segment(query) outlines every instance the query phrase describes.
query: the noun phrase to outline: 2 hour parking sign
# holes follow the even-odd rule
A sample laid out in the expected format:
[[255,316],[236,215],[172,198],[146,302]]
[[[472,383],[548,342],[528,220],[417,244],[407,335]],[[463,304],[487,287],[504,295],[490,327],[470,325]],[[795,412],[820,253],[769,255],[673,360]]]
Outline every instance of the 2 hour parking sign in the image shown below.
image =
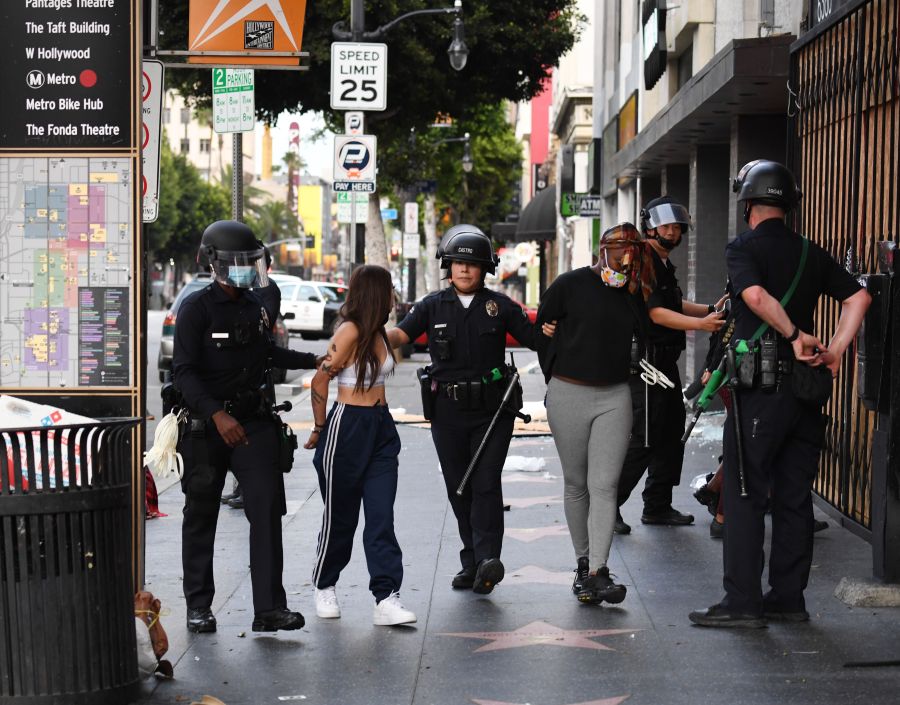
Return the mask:
[[333,189],[337,192],[374,192],[376,188],[376,137],[372,135],[336,135],[334,139],[334,146]]

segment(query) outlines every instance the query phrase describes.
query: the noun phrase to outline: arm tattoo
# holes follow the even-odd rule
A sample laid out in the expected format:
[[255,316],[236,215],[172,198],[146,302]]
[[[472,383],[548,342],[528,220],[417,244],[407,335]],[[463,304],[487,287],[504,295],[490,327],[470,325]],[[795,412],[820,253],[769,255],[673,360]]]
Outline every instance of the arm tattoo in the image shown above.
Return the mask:
[[327,398],[321,395],[317,390],[313,389],[311,391],[311,399],[314,404],[319,403],[325,403]]

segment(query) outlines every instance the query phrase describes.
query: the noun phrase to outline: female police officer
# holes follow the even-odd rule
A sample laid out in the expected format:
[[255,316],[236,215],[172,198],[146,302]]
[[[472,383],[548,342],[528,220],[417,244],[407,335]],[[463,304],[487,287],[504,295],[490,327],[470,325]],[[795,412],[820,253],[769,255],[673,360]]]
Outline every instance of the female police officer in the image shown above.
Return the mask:
[[493,370],[504,370],[505,346],[507,330],[523,345],[534,349],[536,332],[522,308],[507,297],[484,287],[486,273],[493,274],[498,261],[488,237],[474,225],[462,224],[450,228],[443,237],[436,255],[444,269],[449,269],[450,287],[426,296],[388,336],[393,347],[406,344],[427,331],[432,364],[429,370],[431,400],[422,395],[426,403],[432,402],[432,434],[463,545],[460,555],[462,570],[452,579],[453,588],[472,588],[476,593],[489,594],[505,574],[500,557],[504,523],[500,476],[512,434],[514,417],[511,413],[501,414],[461,497],[456,491],[497,409],[506,384]]

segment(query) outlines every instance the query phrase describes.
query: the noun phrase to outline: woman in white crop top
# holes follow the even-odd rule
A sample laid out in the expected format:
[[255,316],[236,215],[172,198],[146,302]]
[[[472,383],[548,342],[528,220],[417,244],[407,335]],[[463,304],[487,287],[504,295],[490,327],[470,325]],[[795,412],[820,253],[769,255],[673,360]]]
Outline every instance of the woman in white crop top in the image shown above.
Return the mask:
[[[416,615],[400,603],[399,591],[403,576],[402,553],[394,533],[393,506],[397,487],[400,440],[386,402],[384,381],[395,365],[384,327],[393,304],[393,288],[390,273],[382,267],[368,265],[358,268],[351,276],[347,300],[339,311],[342,321],[329,345],[328,354],[311,382],[311,400],[315,426],[304,448],[315,449],[313,463],[317,471],[324,508],[313,575],[316,611],[320,619],[341,617],[335,587],[341,572],[349,561],[362,502],[365,510],[364,546],[370,577],[369,588],[376,600],[373,618],[374,625],[388,626],[416,622]],[[326,415],[329,382],[337,376],[337,400]]]

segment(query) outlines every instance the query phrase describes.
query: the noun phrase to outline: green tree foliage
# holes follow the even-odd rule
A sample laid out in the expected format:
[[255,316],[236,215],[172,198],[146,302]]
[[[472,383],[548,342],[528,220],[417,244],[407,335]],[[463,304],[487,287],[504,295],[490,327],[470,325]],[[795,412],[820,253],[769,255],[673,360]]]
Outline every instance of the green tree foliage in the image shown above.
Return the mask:
[[[437,206],[439,211],[449,211],[451,223],[473,222],[487,230],[491,223],[503,220],[509,211],[509,203],[521,177],[522,152],[511,125],[506,121],[503,105],[482,106],[469,120],[460,122],[452,129],[432,128],[405,141],[386,146],[380,158],[385,166],[379,170],[379,188],[393,188],[398,203],[413,196],[406,187],[420,180],[437,180]],[[465,146],[463,142],[442,140],[461,138],[467,131],[470,135],[470,145],[473,167],[471,172],[464,172],[462,162]]]
[[148,224],[145,230],[152,259],[159,260],[173,259],[180,267],[191,269],[203,230],[213,221],[230,218],[230,196],[220,185],[208,183],[202,179],[198,170],[182,155],[173,153],[165,140],[161,148],[160,163],[160,193],[159,216],[156,222]]
[[[416,17],[395,25],[385,40],[389,47],[388,88],[388,110],[382,113],[368,113],[369,129],[384,139],[398,136],[404,140],[411,127],[424,128],[441,112],[465,120],[482,105],[508,100],[526,100],[536,95],[558,59],[574,45],[583,17],[576,12],[576,0],[465,0],[464,11],[466,41],[470,51],[467,67],[459,73],[450,68],[446,52],[452,36],[453,15]],[[322,111],[333,128],[342,128],[342,117],[330,112],[330,52],[333,25],[340,20],[349,24],[350,0],[316,0],[307,4],[302,50],[310,53],[309,72],[258,71],[255,78],[257,115],[261,120],[274,122],[283,111]],[[160,0],[160,48],[183,49],[187,48],[188,4],[182,0]],[[365,3],[367,30],[372,30],[411,10],[452,6],[452,0],[383,0]],[[211,81],[209,68],[195,71],[179,70],[167,74],[167,85],[205,105],[210,103]]]
[[247,218],[247,223],[262,242],[272,242],[284,239],[300,237],[301,231],[298,218],[283,201],[268,200],[259,205]]

